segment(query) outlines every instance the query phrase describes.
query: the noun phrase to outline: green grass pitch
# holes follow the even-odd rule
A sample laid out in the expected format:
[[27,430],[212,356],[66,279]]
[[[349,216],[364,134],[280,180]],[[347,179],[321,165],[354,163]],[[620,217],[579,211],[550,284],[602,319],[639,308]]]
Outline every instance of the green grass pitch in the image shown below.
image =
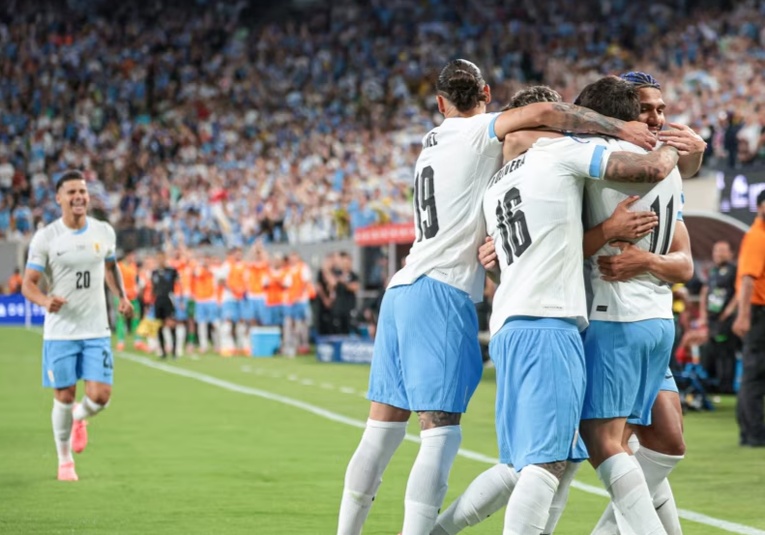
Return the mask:
[[[79,483],[56,482],[56,459],[50,424],[51,393],[40,386],[40,332],[5,328],[0,333],[0,534],[294,534],[333,534],[345,468],[362,432],[352,424],[365,421],[368,406],[363,397],[369,369],[362,366],[321,364],[312,359],[185,358],[166,367],[192,376],[181,376],[145,364],[157,361],[140,355],[136,361],[116,354],[115,385],[111,406],[89,424],[90,443],[87,450],[76,458]],[[715,412],[686,415],[687,459],[679,465],[671,479],[679,508],[715,518],[750,527],[733,533],[765,534],[765,450],[738,447],[733,398],[724,398]],[[404,442],[388,469],[365,530],[365,535],[396,535],[401,525],[405,482],[418,447],[413,442]],[[489,369],[464,419],[463,448],[496,457],[493,417],[494,376]],[[605,498],[574,488],[557,534],[588,535],[606,504]],[[446,503],[450,503],[487,464],[460,456],[452,470]],[[730,532],[706,524],[682,520],[686,535],[720,534]],[[501,534],[502,514],[497,514],[466,534]],[[585,466],[576,480],[600,487],[592,469]],[[285,398],[263,399],[252,392],[265,392]],[[326,414],[346,417],[342,422],[325,418]],[[323,415],[308,412],[309,408],[324,409]],[[413,418],[409,431],[416,435],[418,431]],[[309,404],[297,408],[289,399]],[[235,392],[222,385],[245,387]]]

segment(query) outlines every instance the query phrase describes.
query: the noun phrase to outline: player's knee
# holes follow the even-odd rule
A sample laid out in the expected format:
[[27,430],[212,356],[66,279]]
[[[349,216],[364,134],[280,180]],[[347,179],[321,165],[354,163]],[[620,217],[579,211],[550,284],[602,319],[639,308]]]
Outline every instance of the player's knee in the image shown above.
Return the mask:
[[536,465],[548,471],[560,481],[566,469],[567,465],[567,461],[558,461],[554,462],[548,463],[543,463]]
[[461,415],[462,414],[442,411],[423,411],[418,413],[418,418],[420,423],[420,427],[422,431],[439,427],[452,426],[460,424]]
[[101,384],[96,387],[91,389],[87,394],[90,399],[95,403],[101,405],[105,405],[109,402],[111,395],[111,387],[112,386],[108,385]]
[[55,389],[54,394],[55,399],[61,403],[66,404],[70,404],[75,402],[76,396],[76,386],[74,385],[68,388],[60,389]]

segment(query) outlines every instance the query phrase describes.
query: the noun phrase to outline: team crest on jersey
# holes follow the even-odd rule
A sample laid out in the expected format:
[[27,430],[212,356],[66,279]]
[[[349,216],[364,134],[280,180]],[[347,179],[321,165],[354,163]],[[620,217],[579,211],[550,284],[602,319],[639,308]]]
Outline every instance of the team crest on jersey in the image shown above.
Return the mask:
[[94,242],[94,249],[97,254],[100,253],[100,246],[99,242]]

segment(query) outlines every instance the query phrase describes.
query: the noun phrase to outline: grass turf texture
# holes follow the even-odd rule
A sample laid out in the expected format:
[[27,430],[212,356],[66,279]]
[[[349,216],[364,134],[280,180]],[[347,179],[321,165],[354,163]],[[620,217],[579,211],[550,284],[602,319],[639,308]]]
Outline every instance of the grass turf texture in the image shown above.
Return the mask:
[[[226,390],[119,358],[115,362],[116,383],[111,407],[89,423],[89,448],[76,458],[79,483],[63,483],[55,480],[57,463],[50,425],[51,392],[40,387],[40,334],[19,329],[0,329],[0,405],[4,411],[0,428],[0,534],[192,533],[333,534],[345,467],[358,442],[362,430],[269,400]],[[724,398],[716,412],[686,415],[687,459],[677,467],[671,479],[679,507],[765,530],[765,449],[738,448],[733,398]],[[368,406],[363,397],[369,368],[363,366],[320,364],[312,359],[223,359],[205,355],[200,360],[182,359],[175,366],[300,400],[359,421],[365,420]],[[395,535],[401,526],[405,481],[417,451],[417,444],[404,442],[388,469],[365,530],[365,535]],[[493,423],[494,375],[488,370],[465,418],[463,448],[496,457]],[[606,504],[605,498],[573,489],[557,535],[589,533]],[[450,503],[487,464],[459,457],[452,471],[446,503]],[[500,534],[503,512],[465,533]],[[685,535],[726,533],[718,528],[683,520]],[[600,486],[592,469],[585,465],[576,479]],[[408,432],[419,432],[413,419]]]

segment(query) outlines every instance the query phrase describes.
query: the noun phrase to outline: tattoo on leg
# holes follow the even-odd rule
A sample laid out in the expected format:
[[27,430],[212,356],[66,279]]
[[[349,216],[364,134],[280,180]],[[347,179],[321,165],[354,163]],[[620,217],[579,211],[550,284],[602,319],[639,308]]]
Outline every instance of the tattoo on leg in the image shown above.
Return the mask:
[[567,461],[558,461],[550,463],[543,463],[536,465],[548,471],[556,477],[560,481],[564,473],[567,466]]
[[418,417],[420,424],[421,430],[425,430],[439,427],[455,425],[459,425],[461,416],[461,414],[441,411],[423,411],[418,413]]

